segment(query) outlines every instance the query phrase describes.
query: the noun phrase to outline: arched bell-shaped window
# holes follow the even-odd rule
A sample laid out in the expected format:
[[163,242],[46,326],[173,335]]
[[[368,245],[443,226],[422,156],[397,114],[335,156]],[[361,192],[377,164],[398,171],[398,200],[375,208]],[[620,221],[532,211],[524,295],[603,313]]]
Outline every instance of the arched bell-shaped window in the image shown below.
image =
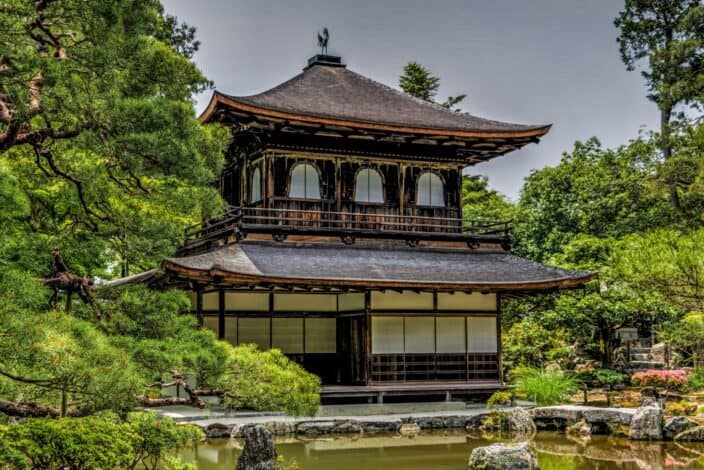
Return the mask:
[[418,206],[444,207],[445,205],[443,182],[437,174],[429,172],[425,172],[420,177],[418,181],[418,186],[416,202]]
[[252,173],[251,179],[251,183],[250,202],[253,203],[258,202],[262,200],[261,181],[261,172],[259,167],[255,167]]
[[317,170],[312,164],[306,163],[298,163],[293,168],[291,172],[289,195],[290,198],[313,199],[321,199],[320,190],[319,175]]
[[355,188],[355,202],[384,203],[383,185],[381,175],[376,169],[370,168],[365,168],[357,172]]

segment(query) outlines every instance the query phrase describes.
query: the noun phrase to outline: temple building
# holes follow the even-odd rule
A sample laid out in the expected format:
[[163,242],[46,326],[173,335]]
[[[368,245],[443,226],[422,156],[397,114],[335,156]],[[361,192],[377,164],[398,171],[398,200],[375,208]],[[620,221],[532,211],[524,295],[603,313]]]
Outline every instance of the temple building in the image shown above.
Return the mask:
[[232,128],[233,138],[219,183],[220,192],[231,207],[226,214],[191,230],[178,256],[164,261],[162,268],[172,281],[188,289],[200,323],[231,344],[256,343],[261,349],[276,348],[323,379],[323,398],[373,397],[379,400],[392,395],[449,395],[491,391],[503,387],[501,356],[501,304],[506,299],[580,287],[593,278],[594,274],[550,267],[511,255],[511,226],[509,221],[471,220],[472,207],[462,207],[462,175],[465,168],[537,142],[549,131],[550,125],[520,125],[484,119],[419,100],[349,70],[338,56],[318,55],[311,58],[302,73],[268,91],[252,96],[230,96],[216,91],[200,119],[203,123],[218,122]]

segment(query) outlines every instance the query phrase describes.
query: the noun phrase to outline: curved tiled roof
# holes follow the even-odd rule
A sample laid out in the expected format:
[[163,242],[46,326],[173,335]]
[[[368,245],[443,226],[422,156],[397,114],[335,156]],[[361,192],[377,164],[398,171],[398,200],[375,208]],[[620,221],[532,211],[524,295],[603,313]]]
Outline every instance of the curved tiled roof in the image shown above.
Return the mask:
[[216,276],[237,281],[290,284],[315,285],[364,286],[421,288],[425,287],[492,290],[538,290],[579,287],[595,277],[595,273],[567,270],[541,264],[500,251],[471,251],[467,249],[378,247],[369,246],[352,247],[339,245],[309,244],[305,245],[256,241],[244,241],[201,254],[167,259],[164,263],[165,270],[193,276]]
[[496,135],[536,137],[544,135],[551,125],[528,125],[509,123],[485,119],[467,114],[451,111],[441,106],[418,99],[356,73],[344,67],[317,63],[310,66],[297,76],[265,92],[249,96],[234,96],[216,92],[210,106],[200,119],[206,120],[216,102],[221,101],[235,107],[245,107],[248,111],[273,112],[273,116],[293,119],[297,117],[322,118],[336,121],[340,125],[366,124],[388,126],[409,130],[452,131],[479,135]]

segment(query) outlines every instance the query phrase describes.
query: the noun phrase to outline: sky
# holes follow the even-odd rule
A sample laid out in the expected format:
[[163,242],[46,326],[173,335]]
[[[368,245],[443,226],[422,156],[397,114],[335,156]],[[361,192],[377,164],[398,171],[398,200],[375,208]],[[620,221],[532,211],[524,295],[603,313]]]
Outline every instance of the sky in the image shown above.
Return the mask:
[[[658,119],[657,107],[646,99],[645,83],[638,72],[628,72],[620,60],[613,21],[622,5],[622,0],[326,0],[162,0],[168,12],[197,28],[201,47],[193,59],[219,91],[237,96],[262,92],[300,73],[310,56],[317,53],[317,32],[325,26],[330,30],[329,53],[341,56],[350,69],[395,88],[405,63],[415,59],[440,78],[439,102],[449,95],[468,94],[461,109],[481,117],[527,124],[553,123],[552,131],[540,142],[485,163],[467,168],[466,173],[488,175],[490,186],[516,200],[524,179],[533,170],[557,164],[563,152],[571,150],[575,141],[597,136],[606,148],[625,144],[645,129],[656,129]],[[210,91],[197,96],[198,113],[208,104]]]

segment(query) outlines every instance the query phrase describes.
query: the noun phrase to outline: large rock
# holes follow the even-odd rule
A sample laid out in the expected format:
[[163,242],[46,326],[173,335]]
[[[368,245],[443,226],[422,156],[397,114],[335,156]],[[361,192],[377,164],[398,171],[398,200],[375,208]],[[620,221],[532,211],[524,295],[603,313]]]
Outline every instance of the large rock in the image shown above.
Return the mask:
[[636,440],[661,440],[663,435],[662,428],[663,410],[656,406],[645,406],[637,409],[630,423],[629,438]]
[[274,470],[277,465],[277,455],[272,434],[264,425],[258,424],[254,426],[245,428],[243,432],[245,443],[243,450],[238,459],[237,463],[236,470]]
[[[606,425],[611,426],[629,425],[636,410],[623,408],[604,408],[588,406],[570,405],[558,405],[554,406],[542,407],[531,410],[535,423],[539,429],[562,429],[583,419],[590,424],[603,425],[597,427],[606,429]],[[593,425],[592,430],[596,429]]]
[[488,446],[475,448],[471,454],[468,467],[471,470],[538,470],[539,468],[537,457],[527,443],[516,444],[518,445],[502,444],[495,444]]
[[231,437],[232,427],[234,426],[220,423],[214,423],[207,426],[205,430],[205,434],[208,439],[229,438]]
[[527,411],[522,408],[517,408],[509,412],[496,411],[487,416],[482,425],[482,430],[489,431],[510,432],[528,438],[532,436],[536,431],[536,427],[532,417]]
[[528,438],[532,437],[536,432],[537,429],[532,417],[524,408],[516,408],[509,414],[508,421],[509,431],[515,433],[520,436],[524,436]]
[[678,441],[693,442],[704,442],[704,426],[698,426],[684,431],[675,436],[674,440]]
[[565,433],[568,438],[576,439],[579,442],[585,443],[591,440],[592,426],[585,420],[583,419],[565,429]]
[[668,419],[663,427],[663,437],[666,439],[674,439],[678,435],[692,428],[697,427],[697,423],[683,416],[677,416],[672,418]]

